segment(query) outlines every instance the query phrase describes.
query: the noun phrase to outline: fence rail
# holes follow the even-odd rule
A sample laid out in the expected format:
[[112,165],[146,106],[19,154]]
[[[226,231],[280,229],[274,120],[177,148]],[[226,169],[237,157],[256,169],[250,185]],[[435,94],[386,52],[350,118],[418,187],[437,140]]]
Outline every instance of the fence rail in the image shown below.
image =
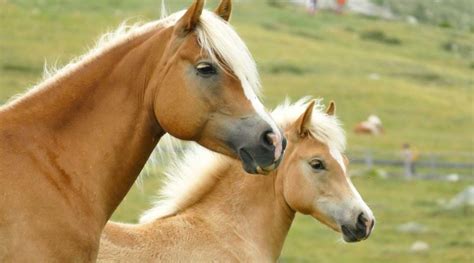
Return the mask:
[[[448,170],[451,173],[463,173],[471,176],[474,175],[474,153],[423,153],[417,160],[412,161],[412,165],[420,172],[431,175],[439,175],[446,174]],[[394,152],[366,150],[359,150],[348,153],[349,158],[353,164],[365,165],[369,169],[379,166],[384,167],[393,167],[402,169],[407,167],[407,160],[404,160],[402,156]],[[407,173],[406,169],[403,173]]]
[[[414,161],[415,165],[418,167],[427,167],[431,168],[436,167],[436,168],[459,169],[474,169],[474,163],[462,163],[450,162],[446,162],[440,161],[442,162],[420,161]],[[370,161],[372,165],[389,166],[403,166],[404,162],[401,160],[395,160],[377,159],[373,159]],[[351,157],[351,163],[366,164],[368,163],[367,158],[363,158]]]

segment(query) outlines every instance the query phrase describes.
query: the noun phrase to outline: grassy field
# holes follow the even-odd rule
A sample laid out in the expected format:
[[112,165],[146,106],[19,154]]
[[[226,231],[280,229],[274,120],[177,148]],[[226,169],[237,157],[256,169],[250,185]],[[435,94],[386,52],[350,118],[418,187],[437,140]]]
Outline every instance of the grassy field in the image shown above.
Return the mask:
[[[339,114],[349,131],[356,122],[366,118],[368,114],[375,113],[381,117],[387,131],[385,135],[377,138],[358,137],[348,131],[349,149],[368,148],[389,151],[398,151],[402,143],[411,142],[421,151],[462,152],[472,153],[474,145],[473,131],[474,127],[474,34],[466,30],[421,24],[413,25],[398,21],[386,21],[346,14],[341,16],[323,12],[312,18],[294,7],[270,8],[263,1],[243,1],[236,5],[232,23],[249,46],[258,63],[264,85],[265,102],[270,108],[288,96],[294,99],[307,95],[311,95],[336,100]],[[373,209],[379,223],[371,239],[359,244],[342,244],[337,235],[308,217],[298,217],[290,233],[282,255],[282,262],[400,262],[472,262],[474,243],[474,215],[472,209],[449,211],[442,209],[439,203],[450,198],[467,186],[466,182],[449,183],[433,181],[407,181],[366,176],[353,179],[356,185]],[[35,84],[41,77],[44,62],[62,64],[90,48],[100,34],[117,26],[123,20],[149,20],[159,17],[159,1],[149,0],[117,1],[68,0],[64,1],[0,0],[0,104],[7,101],[9,97]],[[114,216],[115,220],[135,222],[138,214],[149,206],[150,195],[160,186],[160,176],[145,178],[142,188],[134,187]],[[428,232],[421,234],[402,234],[396,231],[397,226],[412,220],[428,226]],[[410,253],[409,248],[417,239],[430,243],[431,249],[424,253]],[[186,6],[191,1],[168,1],[171,11]]]

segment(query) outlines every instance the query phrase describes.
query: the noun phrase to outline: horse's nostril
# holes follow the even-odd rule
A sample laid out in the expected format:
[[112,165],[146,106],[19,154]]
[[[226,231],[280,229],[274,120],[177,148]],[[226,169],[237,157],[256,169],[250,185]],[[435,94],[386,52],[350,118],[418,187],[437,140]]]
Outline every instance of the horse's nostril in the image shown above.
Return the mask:
[[367,225],[368,219],[366,219],[363,213],[360,213],[357,219],[357,221],[356,225],[358,229],[366,229],[367,227]]
[[365,238],[367,238],[371,233],[374,227],[375,223],[375,219],[374,219],[371,217],[367,217],[362,213],[360,213],[357,219],[356,227],[361,231],[363,231],[365,234]]
[[370,224],[370,228],[369,228],[371,232],[372,230],[373,229],[375,224],[375,220],[373,219],[372,219]]
[[363,213],[361,212],[358,217],[358,221],[359,221],[364,223],[368,221],[365,217]]
[[261,140],[264,146],[271,148],[275,146],[277,142],[277,138],[276,134],[271,131],[267,131],[263,133]]
[[283,138],[282,145],[282,150],[283,152],[286,148],[287,144],[287,140],[284,136]]

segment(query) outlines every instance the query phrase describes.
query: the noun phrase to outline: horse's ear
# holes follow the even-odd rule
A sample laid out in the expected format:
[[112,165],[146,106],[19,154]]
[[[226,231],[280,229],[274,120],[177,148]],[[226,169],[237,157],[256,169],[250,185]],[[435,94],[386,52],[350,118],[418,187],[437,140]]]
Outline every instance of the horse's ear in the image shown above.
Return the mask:
[[334,116],[336,112],[336,105],[334,101],[330,101],[329,105],[326,110],[326,114],[332,116]]
[[192,5],[188,8],[184,15],[177,22],[175,27],[175,31],[179,36],[184,36],[195,29],[198,23],[204,7],[205,1],[206,0],[195,0]]
[[304,113],[298,118],[296,122],[297,132],[300,137],[304,137],[308,135],[309,131],[308,127],[311,125],[312,114],[313,112],[314,106],[316,101],[312,100],[308,105]]
[[216,8],[215,13],[219,16],[226,21],[229,21],[230,19],[231,14],[232,10],[232,1],[230,0],[221,0],[221,1],[218,7]]

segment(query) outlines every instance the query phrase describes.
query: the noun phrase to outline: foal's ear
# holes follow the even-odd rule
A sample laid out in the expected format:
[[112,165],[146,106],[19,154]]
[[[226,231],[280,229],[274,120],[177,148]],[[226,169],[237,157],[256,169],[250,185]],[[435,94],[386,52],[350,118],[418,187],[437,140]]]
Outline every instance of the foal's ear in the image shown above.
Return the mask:
[[176,24],[175,29],[176,34],[181,35],[179,36],[184,36],[195,29],[199,21],[200,17],[202,13],[205,2],[205,0],[195,0],[192,5],[188,8],[184,15],[179,19]]
[[230,19],[231,14],[232,10],[232,1],[230,0],[221,0],[220,4],[219,5],[215,11],[216,14],[226,21],[229,21]]
[[304,113],[298,118],[296,122],[297,132],[300,137],[304,137],[308,135],[309,131],[308,127],[311,125],[312,114],[313,112],[314,106],[316,101],[312,100],[308,105]]
[[334,101],[330,101],[329,105],[326,110],[326,114],[332,116],[334,116],[336,112],[336,105]]

